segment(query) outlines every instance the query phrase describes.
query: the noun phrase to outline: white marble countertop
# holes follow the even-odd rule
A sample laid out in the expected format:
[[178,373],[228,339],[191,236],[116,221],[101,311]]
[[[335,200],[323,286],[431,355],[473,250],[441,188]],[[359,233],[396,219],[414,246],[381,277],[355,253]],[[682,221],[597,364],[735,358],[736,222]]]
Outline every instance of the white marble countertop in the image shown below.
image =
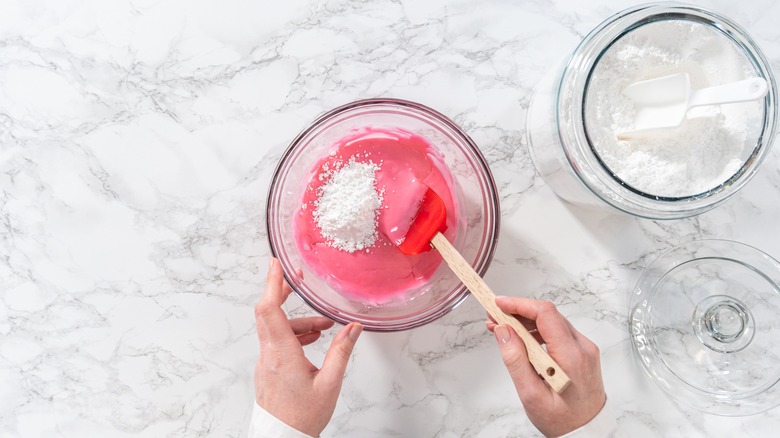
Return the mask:
[[[358,98],[386,96],[419,101],[451,117],[473,137],[490,163],[502,197],[502,228],[498,251],[485,279],[498,292],[553,300],[575,325],[601,347],[607,393],[620,412],[616,419],[618,436],[769,436],[780,427],[780,410],[739,418],[716,417],[678,406],[647,378],[631,357],[627,325],[628,296],[640,272],[655,256],[677,244],[704,237],[744,241],[780,258],[780,149],[775,149],[753,182],[715,211],[690,219],[662,222],[585,211],[560,201],[535,173],[524,142],[525,113],[533,85],[593,27],[614,13],[637,2],[616,0],[511,2],[498,0],[288,1],[93,0],[41,1],[4,1],[0,15],[0,437],[244,436],[253,399],[252,370],[257,351],[252,305],[261,294],[261,273],[269,255],[263,219],[268,183],[279,156],[298,131],[323,111]],[[445,318],[413,331],[390,334],[366,333],[360,340],[333,420],[324,437],[517,437],[537,434],[524,415],[477,303],[471,298]],[[763,0],[740,3],[722,0],[694,2],[733,18],[751,33],[778,71],[780,64],[780,2]],[[329,336],[308,352],[315,362],[321,361]],[[293,314],[312,313],[294,297],[289,307]]]

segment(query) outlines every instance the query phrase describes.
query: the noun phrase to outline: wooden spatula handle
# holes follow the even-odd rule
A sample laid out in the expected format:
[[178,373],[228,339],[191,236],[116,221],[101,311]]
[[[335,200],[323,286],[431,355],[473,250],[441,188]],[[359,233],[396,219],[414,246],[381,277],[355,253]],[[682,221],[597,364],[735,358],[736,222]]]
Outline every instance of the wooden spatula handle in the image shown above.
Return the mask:
[[562,392],[571,382],[568,376],[541,346],[538,342],[521,323],[517,318],[502,311],[495,303],[495,294],[470,265],[440,231],[431,239],[431,244],[440,253],[451,269],[464,284],[498,324],[504,324],[512,326],[525,344],[530,361],[536,370],[547,382],[556,393]]

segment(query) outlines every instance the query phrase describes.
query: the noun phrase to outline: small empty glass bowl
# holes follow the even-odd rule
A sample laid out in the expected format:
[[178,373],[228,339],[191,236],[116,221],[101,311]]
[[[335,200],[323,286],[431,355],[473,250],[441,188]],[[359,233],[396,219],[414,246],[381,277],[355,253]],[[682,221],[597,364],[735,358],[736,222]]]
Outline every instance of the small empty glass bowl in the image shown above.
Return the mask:
[[666,392],[679,403],[713,414],[728,416],[753,415],[780,405],[780,264],[770,256],[748,245],[724,240],[701,240],[678,246],[656,259],[641,276],[632,295],[629,319],[632,341],[636,358],[650,377]]
[[[359,322],[369,331],[394,331],[414,328],[439,318],[454,308],[468,296],[468,291],[443,262],[427,283],[414,290],[407,291],[405,300],[378,305],[355,301],[340,294],[308,267],[299,253],[293,235],[293,216],[300,206],[308,175],[314,163],[330,152],[335,142],[356,130],[367,127],[405,130],[420,136],[439,151],[454,180],[454,190],[459,210],[459,226],[454,245],[481,276],[485,273],[492,259],[499,231],[499,202],[497,190],[487,163],[477,146],[455,123],[436,111],[417,103],[395,99],[369,99],[350,103],[332,110],[317,119],[297,136],[282,156],[272,178],[267,204],[266,220],[269,243],[273,255],[280,260],[287,281],[296,294],[319,313],[340,323]],[[303,269],[303,277],[294,274],[297,268]]]

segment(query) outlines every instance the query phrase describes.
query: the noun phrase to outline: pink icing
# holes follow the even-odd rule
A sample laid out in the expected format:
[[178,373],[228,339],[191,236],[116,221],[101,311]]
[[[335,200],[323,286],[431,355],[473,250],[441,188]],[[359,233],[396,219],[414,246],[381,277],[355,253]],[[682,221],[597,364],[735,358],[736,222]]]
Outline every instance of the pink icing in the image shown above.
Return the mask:
[[[319,276],[325,279],[332,288],[348,298],[369,304],[379,304],[404,296],[405,292],[423,285],[433,274],[442,262],[441,256],[434,250],[413,256],[403,255],[392,242],[401,240],[408,229],[425,190],[429,187],[438,193],[447,207],[447,229],[444,234],[451,242],[456,237],[458,218],[456,201],[453,194],[452,178],[442,160],[439,152],[422,137],[400,129],[365,128],[336,142],[333,152],[316,163],[311,170],[309,180],[302,198],[302,207],[296,211],[293,225],[295,242],[307,266]],[[380,167],[375,176],[377,190],[384,190],[378,221],[378,237],[374,245],[364,250],[349,253],[332,247],[323,238],[313,217],[314,206],[321,186],[327,183],[324,169],[333,169],[336,163],[347,163],[353,156],[356,162],[372,162]]]

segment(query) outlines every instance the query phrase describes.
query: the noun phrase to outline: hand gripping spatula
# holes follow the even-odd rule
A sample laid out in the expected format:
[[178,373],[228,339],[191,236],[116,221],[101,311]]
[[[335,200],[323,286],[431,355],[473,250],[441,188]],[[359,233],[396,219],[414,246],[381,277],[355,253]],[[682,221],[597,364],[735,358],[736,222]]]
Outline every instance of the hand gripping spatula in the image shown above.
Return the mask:
[[502,311],[495,303],[495,294],[471,266],[453,246],[442,233],[446,228],[447,211],[444,202],[436,192],[429,188],[425,192],[416,215],[403,241],[397,245],[400,251],[407,255],[416,255],[433,247],[439,252],[450,268],[471,292],[497,324],[506,324],[514,329],[525,344],[529,359],[535,369],[557,393],[562,392],[570,383],[569,377],[541,346],[516,317]]

